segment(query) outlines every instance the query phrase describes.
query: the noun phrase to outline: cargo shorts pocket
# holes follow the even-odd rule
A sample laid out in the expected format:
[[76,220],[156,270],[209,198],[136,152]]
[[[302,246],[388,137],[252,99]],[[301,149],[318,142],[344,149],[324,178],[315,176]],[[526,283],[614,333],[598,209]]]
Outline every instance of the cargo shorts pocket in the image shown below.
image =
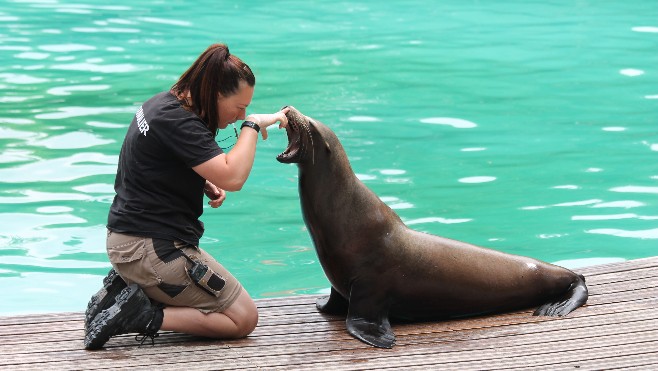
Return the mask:
[[107,251],[109,259],[122,278],[132,283],[136,283],[142,287],[150,287],[158,285],[162,281],[154,269],[148,252],[153,250],[151,239],[142,237],[125,235],[117,233],[113,233],[108,237],[107,244]]

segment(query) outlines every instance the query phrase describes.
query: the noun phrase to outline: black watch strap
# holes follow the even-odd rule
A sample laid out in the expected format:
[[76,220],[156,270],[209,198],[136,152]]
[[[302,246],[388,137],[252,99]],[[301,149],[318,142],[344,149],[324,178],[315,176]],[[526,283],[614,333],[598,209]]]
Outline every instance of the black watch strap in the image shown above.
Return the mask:
[[241,126],[241,130],[245,127],[249,127],[253,129],[258,133],[260,131],[260,127],[255,123],[251,121],[244,121]]

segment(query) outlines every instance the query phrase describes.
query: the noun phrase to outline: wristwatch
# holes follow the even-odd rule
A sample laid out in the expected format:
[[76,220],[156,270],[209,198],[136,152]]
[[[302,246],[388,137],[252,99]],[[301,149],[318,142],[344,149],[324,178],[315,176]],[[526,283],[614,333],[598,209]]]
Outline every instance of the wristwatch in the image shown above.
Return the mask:
[[255,123],[251,121],[244,121],[241,126],[240,128],[242,131],[242,128],[247,127],[249,127],[253,129],[258,133],[260,131],[260,127]]

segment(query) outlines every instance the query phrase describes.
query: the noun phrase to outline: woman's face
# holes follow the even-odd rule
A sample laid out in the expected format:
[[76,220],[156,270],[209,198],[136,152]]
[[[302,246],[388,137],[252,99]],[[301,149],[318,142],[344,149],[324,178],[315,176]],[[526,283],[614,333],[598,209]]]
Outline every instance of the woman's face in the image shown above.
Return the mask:
[[219,129],[225,129],[228,125],[240,120],[244,120],[246,116],[246,109],[251,102],[254,92],[254,87],[249,86],[246,82],[240,82],[238,90],[235,94],[227,96],[223,96],[220,94],[218,98],[219,124]]

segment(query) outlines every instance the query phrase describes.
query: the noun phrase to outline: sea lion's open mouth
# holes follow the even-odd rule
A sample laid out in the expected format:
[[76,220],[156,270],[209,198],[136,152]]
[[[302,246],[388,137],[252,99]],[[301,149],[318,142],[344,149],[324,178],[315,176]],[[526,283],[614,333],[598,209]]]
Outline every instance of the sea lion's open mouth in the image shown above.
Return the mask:
[[291,106],[289,112],[285,115],[288,119],[288,124],[286,128],[288,139],[288,145],[284,152],[283,152],[277,156],[277,160],[282,163],[290,163],[299,162],[304,153],[304,146],[301,135],[302,131],[309,131],[305,126],[304,120],[304,116],[292,107]]

